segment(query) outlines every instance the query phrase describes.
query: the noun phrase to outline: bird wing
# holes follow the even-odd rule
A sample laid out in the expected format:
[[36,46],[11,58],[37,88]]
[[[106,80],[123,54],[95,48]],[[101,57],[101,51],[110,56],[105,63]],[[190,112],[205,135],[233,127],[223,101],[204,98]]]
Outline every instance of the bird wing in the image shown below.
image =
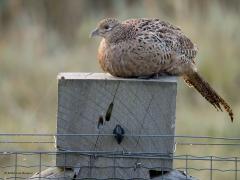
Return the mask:
[[[156,33],[150,32],[140,32],[136,37],[134,41],[131,41],[127,43],[127,47],[129,54],[130,52],[129,57],[131,57],[131,59],[136,59],[139,61],[151,61],[151,63],[149,63],[149,66],[152,65],[160,68],[162,66],[158,66],[160,65],[169,64],[173,54],[173,51],[167,46],[165,41],[157,36]],[[156,69],[154,68],[149,68],[152,69]]]
[[144,34],[149,34],[153,37],[157,37],[161,43],[159,44],[161,45],[165,45],[166,48],[169,49],[177,54],[181,56],[186,56],[186,58],[190,59],[194,59],[196,56],[198,49],[194,43],[187,37],[184,35],[180,28],[169,23],[158,19],[152,19],[143,18],[139,19],[132,19],[124,21],[123,24],[131,24],[137,33],[138,31],[137,36],[141,36]]

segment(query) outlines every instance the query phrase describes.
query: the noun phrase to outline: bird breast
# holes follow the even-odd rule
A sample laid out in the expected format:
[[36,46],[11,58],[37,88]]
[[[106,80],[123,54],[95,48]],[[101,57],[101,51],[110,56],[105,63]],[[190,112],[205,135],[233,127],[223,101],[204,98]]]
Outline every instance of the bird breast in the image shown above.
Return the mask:
[[159,49],[156,53],[156,48],[152,47],[146,43],[144,44],[139,43],[136,39],[133,39],[128,41],[124,41],[116,43],[108,43],[104,38],[100,44],[98,52],[98,59],[101,67],[104,71],[109,73],[114,76],[123,77],[134,77],[150,75],[158,73],[163,69],[164,69],[167,63],[165,61],[171,57]]

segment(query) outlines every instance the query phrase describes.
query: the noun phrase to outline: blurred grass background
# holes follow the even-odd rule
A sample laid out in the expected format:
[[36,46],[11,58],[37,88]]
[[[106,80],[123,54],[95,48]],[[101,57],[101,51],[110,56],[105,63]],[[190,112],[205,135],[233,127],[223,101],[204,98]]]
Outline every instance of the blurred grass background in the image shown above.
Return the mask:
[[[123,20],[130,18],[147,17],[159,18],[180,26],[185,34],[191,38],[199,47],[199,52],[197,58],[197,63],[199,71],[212,86],[232,105],[235,115],[235,122],[231,123],[226,113],[216,112],[196,91],[186,86],[180,79],[177,100],[177,123],[176,130],[177,134],[240,137],[239,129],[240,101],[239,93],[240,87],[240,7],[240,1],[236,0],[210,0],[160,0],[103,0],[99,1],[89,0],[50,0],[0,0],[0,124],[0,132],[9,133],[54,133],[56,124],[57,84],[56,75],[62,71],[101,72],[96,57],[97,49],[100,39],[89,39],[89,33],[102,18],[113,17]],[[214,155],[239,156],[239,148],[204,147],[203,148],[180,149],[176,152],[198,155]],[[52,148],[48,146],[34,147],[40,150]],[[20,150],[28,148],[24,145],[19,145]],[[218,179],[227,179],[222,174]]]

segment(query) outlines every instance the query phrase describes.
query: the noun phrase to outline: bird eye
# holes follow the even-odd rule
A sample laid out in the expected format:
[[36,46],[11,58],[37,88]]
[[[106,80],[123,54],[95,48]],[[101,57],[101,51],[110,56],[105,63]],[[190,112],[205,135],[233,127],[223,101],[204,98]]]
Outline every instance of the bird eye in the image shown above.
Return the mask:
[[109,27],[110,26],[106,25],[105,24],[104,29],[109,29]]

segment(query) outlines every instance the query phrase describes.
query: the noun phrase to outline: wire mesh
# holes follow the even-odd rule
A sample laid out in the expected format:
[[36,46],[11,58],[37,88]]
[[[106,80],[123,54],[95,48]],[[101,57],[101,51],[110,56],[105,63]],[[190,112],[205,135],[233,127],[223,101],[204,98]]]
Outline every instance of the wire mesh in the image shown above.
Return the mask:
[[[170,135],[148,135],[126,134],[126,136],[146,138],[161,138],[174,137],[176,149],[174,154],[163,154],[160,152],[142,152],[114,151],[102,151],[92,150],[94,151],[60,150],[55,148],[55,139],[59,136],[75,136],[80,138],[84,136],[114,136],[111,134],[0,134],[0,179],[25,179],[31,177],[34,173],[43,171],[43,170],[56,167],[56,157],[63,154],[65,158],[65,165],[69,155],[72,154],[89,158],[89,165],[66,166],[62,166],[63,170],[63,174],[59,178],[65,178],[69,176],[66,172],[70,169],[80,168],[82,172],[85,169],[91,169],[91,173],[89,173],[89,177],[75,177],[75,179],[102,179],[93,175],[98,168],[104,171],[108,169],[112,169],[112,177],[106,177],[103,179],[123,179],[117,175],[120,169],[124,172],[129,174],[130,179],[141,179],[141,171],[157,170],[161,172],[168,171],[171,169],[162,166],[150,167],[144,165],[144,163],[140,163],[143,159],[152,160],[174,160],[174,166],[172,170],[184,171],[187,175],[190,174],[198,178],[211,179],[230,179],[237,180],[238,178],[240,158],[236,156],[239,149],[240,138],[215,137],[207,136],[192,136],[178,135],[174,136]],[[106,164],[99,166],[90,163],[92,159],[101,157],[113,159],[114,164]],[[127,166],[123,166],[116,163],[118,158],[127,159],[136,159],[136,164]],[[133,177],[132,171],[136,174],[136,169],[140,172],[138,177]],[[40,178],[41,173],[36,177]],[[210,153],[214,150],[214,155]],[[206,152],[210,154],[202,154]],[[219,153],[219,148],[222,152]],[[54,177],[49,178],[54,180]]]

